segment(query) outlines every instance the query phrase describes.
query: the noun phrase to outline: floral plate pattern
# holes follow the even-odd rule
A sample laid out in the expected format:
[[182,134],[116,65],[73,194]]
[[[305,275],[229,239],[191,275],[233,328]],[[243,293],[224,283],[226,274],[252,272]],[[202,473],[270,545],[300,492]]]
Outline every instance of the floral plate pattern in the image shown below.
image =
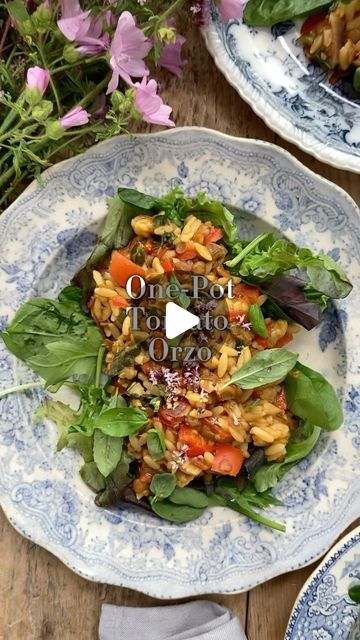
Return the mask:
[[[225,593],[246,590],[274,576],[308,564],[325,552],[347,525],[360,514],[360,480],[358,459],[360,446],[360,394],[356,387],[360,340],[355,318],[360,298],[354,291],[350,297],[330,309],[319,329],[296,338],[293,348],[302,354],[302,361],[320,369],[331,380],[343,401],[346,417],[344,426],[337,433],[323,434],[315,453],[294,468],[278,486],[275,494],[285,502],[285,508],[270,509],[269,516],[287,522],[286,535],[262,527],[224,508],[209,509],[199,520],[183,525],[166,523],[126,506],[111,510],[101,510],[94,505],[93,496],[78,475],[80,460],[72,449],[55,454],[56,428],[50,421],[34,424],[33,414],[44,393],[38,390],[0,398],[0,501],[9,520],[20,533],[54,553],[69,567],[88,579],[130,587],[160,598],[172,598],[212,592]],[[242,235],[254,236],[263,226],[276,228],[296,242],[330,254],[343,265],[355,285],[359,277],[357,266],[360,251],[358,207],[345,192],[308,170],[286,152],[273,145],[259,141],[233,138],[210,130],[192,127],[155,134],[113,138],[94,147],[84,154],[53,167],[43,174],[43,187],[34,182],[0,218],[0,328],[5,327],[21,303],[33,295],[55,296],[68,282],[89,254],[106,209],[106,197],[114,194],[117,186],[124,185],[160,195],[179,184],[190,195],[202,190],[251,214],[238,220]],[[32,374],[0,344],[0,389],[33,380]]]
[[352,632],[360,616],[360,607],[351,600],[348,595],[348,589],[352,582],[360,582],[360,527],[353,531],[336,545],[317,568],[302,589],[294,606],[284,640],[338,640],[348,640],[352,634],[352,640],[360,640],[360,627],[357,635]]
[[236,19],[225,24],[212,4],[210,23],[202,29],[206,44],[218,67],[228,81],[272,130],[322,161],[335,167],[360,173],[360,95],[353,90],[349,81],[341,80],[334,86],[329,83],[325,74],[320,67],[311,63],[306,57],[301,46],[297,44],[301,23],[283,23],[272,28],[251,28]]

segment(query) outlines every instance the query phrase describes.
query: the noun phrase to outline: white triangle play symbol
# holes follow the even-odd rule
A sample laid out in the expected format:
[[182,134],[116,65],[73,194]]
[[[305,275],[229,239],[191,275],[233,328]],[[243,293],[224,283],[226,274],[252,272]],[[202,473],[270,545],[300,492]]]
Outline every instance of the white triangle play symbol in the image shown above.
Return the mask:
[[199,322],[199,317],[182,308],[173,302],[166,303],[165,329],[166,333],[166,338],[171,339],[175,338],[190,329],[196,326]]

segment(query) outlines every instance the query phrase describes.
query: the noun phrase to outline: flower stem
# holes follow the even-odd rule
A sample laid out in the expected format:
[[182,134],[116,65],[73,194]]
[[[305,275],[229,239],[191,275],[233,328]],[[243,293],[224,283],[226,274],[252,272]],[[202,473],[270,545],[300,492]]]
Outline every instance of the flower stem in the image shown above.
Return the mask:
[[102,371],[102,365],[105,351],[105,347],[101,346],[98,352],[96,367],[95,380],[95,386],[98,387],[100,386],[101,375]]
[[79,103],[80,106],[84,107],[86,106],[93,101],[93,99],[99,95],[103,89],[107,86],[110,79],[110,73],[108,73],[103,80],[86,95]]
[[[50,83],[55,99],[56,102],[59,115],[60,116],[62,112],[59,96],[54,82],[52,76],[51,72],[50,75]],[[48,69],[49,68],[46,60],[44,52],[40,44],[38,42],[37,46],[44,68]]]
[[19,391],[28,390],[40,387],[44,387],[44,382],[42,381],[36,381],[38,382],[26,383],[21,385],[17,385],[13,387],[7,388],[9,389],[0,390],[0,398],[5,397],[5,396]]

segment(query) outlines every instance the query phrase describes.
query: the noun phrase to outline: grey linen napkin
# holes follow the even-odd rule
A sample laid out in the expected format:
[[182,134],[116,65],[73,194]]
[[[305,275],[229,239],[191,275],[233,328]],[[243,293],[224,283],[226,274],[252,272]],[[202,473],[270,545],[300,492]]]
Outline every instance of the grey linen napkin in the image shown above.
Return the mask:
[[229,610],[218,604],[206,600],[192,602],[185,604],[147,608],[124,607],[106,604],[103,605],[99,625],[99,640],[237,640],[247,640],[239,621]]

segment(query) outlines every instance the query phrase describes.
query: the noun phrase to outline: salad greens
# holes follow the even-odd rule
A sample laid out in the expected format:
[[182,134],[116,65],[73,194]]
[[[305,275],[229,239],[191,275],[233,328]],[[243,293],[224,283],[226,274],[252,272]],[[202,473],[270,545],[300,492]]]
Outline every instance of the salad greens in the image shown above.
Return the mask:
[[329,8],[333,4],[333,0],[249,0],[245,6],[244,15],[244,22],[251,26],[271,26],[277,23],[292,19],[303,17],[309,14],[318,12]]
[[[0,334],[9,350],[22,360],[43,379],[47,388],[53,391],[65,383],[79,394],[79,406],[75,410],[59,401],[47,399],[37,411],[35,418],[45,417],[55,422],[59,429],[58,452],[67,446],[77,450],[85,460],[79,474],[96,495],[95,501],[98,506],[114,505],[132,495],[129,486],[134,478],[133,458],[128,454],[126,438],[140,433],[148,423],[147,410],[160,411],[161,395],[144,396],[136,390],[136,383],[126,391],[128,397],[141,397],[146,410],[131,406],[117,392],[113,395],[107,392],[102,372],[104,354],[103,337],[84,306],[93,290],[92,270],[104,266],[112,250],[126,246],[134,235],[131,225],[132,218],[141,212],[155,217],[156,225],[171,222],[182,225],[189,212],[221,229],[228,254],[227,268],[246,283],[257,287],[268,296],[265,305],[251,304],[249,317],[254,333],[263,338],[268,336],[264,317],[294,319],[308,329],[317,325],[330,299],[348,296],[352,287],[345,274],[333,259],[325,255],[315,256],[309,249],[299,249],[292,243],[268,233],[261,234],[249,242],[238,240],[233,215],[224,205],[200,193],[194,198],[186,197],[178,187],[163,197],[154,197],[126,188],[120,188],[117,195],[108,202],[108,212],[102,233],[87,262],[73,279],[73,285],[62,290],[57,300],[31,299],[19,309],[6,331]],[[223,385],[237,384],[243,389],[253,389],[283,380],[287,403],[292,413],[300,418],[300,426],[292,433],[284,461],[266,463],[263,449],[255,449],[244,465],[243,485],[238,478],[221,477],[198,488],[176,486],[174,473],[155,473],[149,485],[154,495],[144,505],[159,516],[174,522],[186,522],[198,517],[211,505],[226,506],[262,524],[284,532],[285,526],[266,518],[260,511],[282,503],[267,491],[276,485],[289,469],[313,450],[322,430],[336,430],[343,421],[342,409],[334,390],[322,375],[297,362],[298,355],[284,348],[272,348],[257,353]],[[132,365],[141,348],[141,337],[138,343],[117,353],[109,370],[110,376],[115,376],[126,366]],[[165,438],[160,429],[152,428],[147,431],[147,447],[153,461],[161,460],[166,450]],[[192,298],[180,291],[176,303],[185,309],[189,307]],[[270,3],[250,0],[248,7],[264,8]],[[142,261],[144,248],[136,248],[136,260]],[[173,273],[169,283],[181,286]],[[164,387],[158,384],[157,394],[165,395]]]

